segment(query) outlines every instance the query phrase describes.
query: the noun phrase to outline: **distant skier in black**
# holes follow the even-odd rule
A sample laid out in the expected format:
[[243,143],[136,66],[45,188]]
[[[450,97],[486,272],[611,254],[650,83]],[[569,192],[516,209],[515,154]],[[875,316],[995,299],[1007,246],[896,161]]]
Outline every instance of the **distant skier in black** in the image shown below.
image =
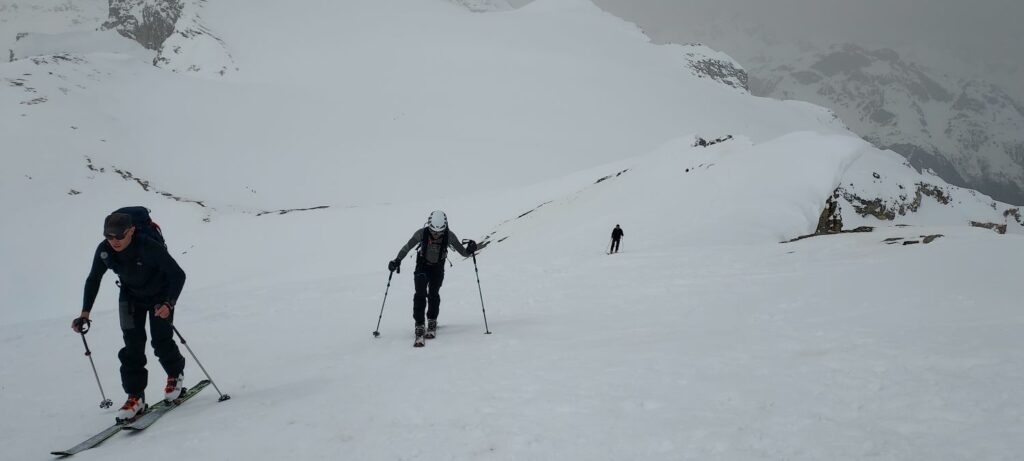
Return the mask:
[[145,324],[148,315],[154,352],[168,376],[164,391],[166,400],[173,400],[181,395],[185,361],[172,337],[172,325],[175,304],[183,288],[186,275],[169,253],[163,243],[136,229],[131,214],[115,212],[105,218],[103,233],[105,239],[97,247],[85,286],[82,311],[72,324],[73,331],[81,332],[89,317],[105,273],[109,268],[118,275],[120,288],[119,303],[120,326],[123,334],[124,346],[118,354],[121,364],[120,371],[123,389],[129,396],[116,415],[117,421],[125,421],[135,417],[146,408],[144,392],[147,386],[148,372],[145,367],[147,361],[145,347],[147,339]]
[[440,300],[439,292],[444,279],[444,265],[449,247],[465,257],[471,256],[477,249],[477,243],[471,240],[464,246],[448,226],[447,217],[443,211],[433,211],[424,227],[416,231],[408,242],[400,250],[396,258],[388,263],[388,271],[399,272],[401,261],[413,247],[419,245],[414,273],[415,292],[413,302],[413,316],[415,324],[415,346],[419,347],[424,345],[424,339],[431,339],[436,336],[437,320],[439,314]]
[[624,233],[619,224],[617,224],[611,233],[611,237],[612,241],[610,250],[608,254],[617,253],[619,248],[621,238],[624,236]]

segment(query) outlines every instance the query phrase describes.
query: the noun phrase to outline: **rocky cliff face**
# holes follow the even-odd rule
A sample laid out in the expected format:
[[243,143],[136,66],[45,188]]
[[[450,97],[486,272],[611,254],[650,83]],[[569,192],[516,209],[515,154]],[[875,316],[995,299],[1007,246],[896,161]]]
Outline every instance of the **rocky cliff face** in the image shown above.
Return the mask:
[[123,36],[138,42],[147,49],[160,50],[165,40],[174,33],[175,27],[181,14],[183,6],[182,0],[110,0],[108,20],[101,27],[106,30],[115,30]]
[[202,20],[201,12],[206,0],[109,0],[109,17],[102,27],[111,30],[115,30],[122,35],[138,42],[145,47],[158,52],[153,62],[156,66],[178,72],[187,72],[211,75],[223,75],[237,68],[225,42],[212,33]]
[[992,84],[938,75],[901,57],[891,50],[870,50],[852,45],[840,45],[819,53],[809,53],[789,63],[765,65],[751,70],[751,90],[754,94],[777,98],[806,100],[833,109],[851,129],[878,146],[896,151],[908,159],[919,170],[930,169],[952,184],[976,189],[1002,201],[1024,205],[1024,106]]
[[740,64],[726,54],[715,51],[701,44],[683,45],[688,66],[694,74],[702,78],[707,78],[728,86],[747,92],[749,89],[747,73]]

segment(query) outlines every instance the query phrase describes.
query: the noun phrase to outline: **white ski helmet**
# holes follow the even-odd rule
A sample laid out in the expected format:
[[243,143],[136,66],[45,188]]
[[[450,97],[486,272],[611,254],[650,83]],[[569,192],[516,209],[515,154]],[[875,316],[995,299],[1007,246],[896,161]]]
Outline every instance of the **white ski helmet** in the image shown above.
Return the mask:
[[448,226],[448,222],[445,212],[438,210],[433,212],[429,215],[426,226],[431,231],[437,233],[443,232]]

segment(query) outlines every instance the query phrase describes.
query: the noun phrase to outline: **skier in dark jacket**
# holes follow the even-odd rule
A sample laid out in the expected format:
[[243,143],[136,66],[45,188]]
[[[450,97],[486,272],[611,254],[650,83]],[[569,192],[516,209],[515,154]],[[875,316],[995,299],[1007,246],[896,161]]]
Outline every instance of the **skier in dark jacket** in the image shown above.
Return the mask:
[[609,249],[609,254],[613,253],[617,253],[619,248],[621,238],[624,236],[624,233],[619,224],[617,224],[611,233],[611,237],[612,241],[610,251]]
[[471,256],[477,250],[477,243],[471,240],[464,246],[448,226],[447,217],[443,211],[433,211],[424,227],[416,231],[408,242],[400,250],[396,258],[388,263],[388,271],[399,272],[401,261],[413,247],[419,245],[414,273],[415,292],[413,303],[413,316],[415,323],[416,346],[422,346],[425,339],[435,338],[440,304],[439,292],[444,278],[444,265],[449,247],[465,257]]
[[118,275],[120,288],[119,303],[120,326],[123,334],[124,346],[118,354],[121,364],[120,371],[123,388],[129,397],[116,416],[119,421],[130,420],[146,409],[144,394],[148,377],[145,346],[147,339],[145,324],[148,315],[154,352],[168,376],[165,390],[165,400],[173,400],[181,395],[185,361],[172,337],[172,324],[175,304],[183,288],[186,275],[169,253],[163,243],[137,232],[129,214],[115,212],[105,218],[103,235],[106,239],[98,245],[85,286],[82,311],[72,324],[73,331],[80,332],[87,323],[105,272],[110,269]]

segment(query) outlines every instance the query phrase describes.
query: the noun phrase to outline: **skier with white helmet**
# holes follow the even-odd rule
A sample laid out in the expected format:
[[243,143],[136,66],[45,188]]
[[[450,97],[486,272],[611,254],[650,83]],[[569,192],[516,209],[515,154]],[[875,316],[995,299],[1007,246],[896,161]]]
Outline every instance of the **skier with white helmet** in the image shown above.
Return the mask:
[[415,346],[422,347],[427,339],[435,338],[440,304],[439,292],[444,278],[444,265],[449,247],[465,257],[471,256],[478,248],[476,242],[468,240],[465,247],[449,227],[447,217],[443,211],[438,210],[431,213],[424,227],[416,231],[408,242],[400,250],[396,258],[388,263],[389,271],[400,273],[400,263],[412,248],[418,246],[414,275],[415,291],[413,303],[413,316],[415,323]]

